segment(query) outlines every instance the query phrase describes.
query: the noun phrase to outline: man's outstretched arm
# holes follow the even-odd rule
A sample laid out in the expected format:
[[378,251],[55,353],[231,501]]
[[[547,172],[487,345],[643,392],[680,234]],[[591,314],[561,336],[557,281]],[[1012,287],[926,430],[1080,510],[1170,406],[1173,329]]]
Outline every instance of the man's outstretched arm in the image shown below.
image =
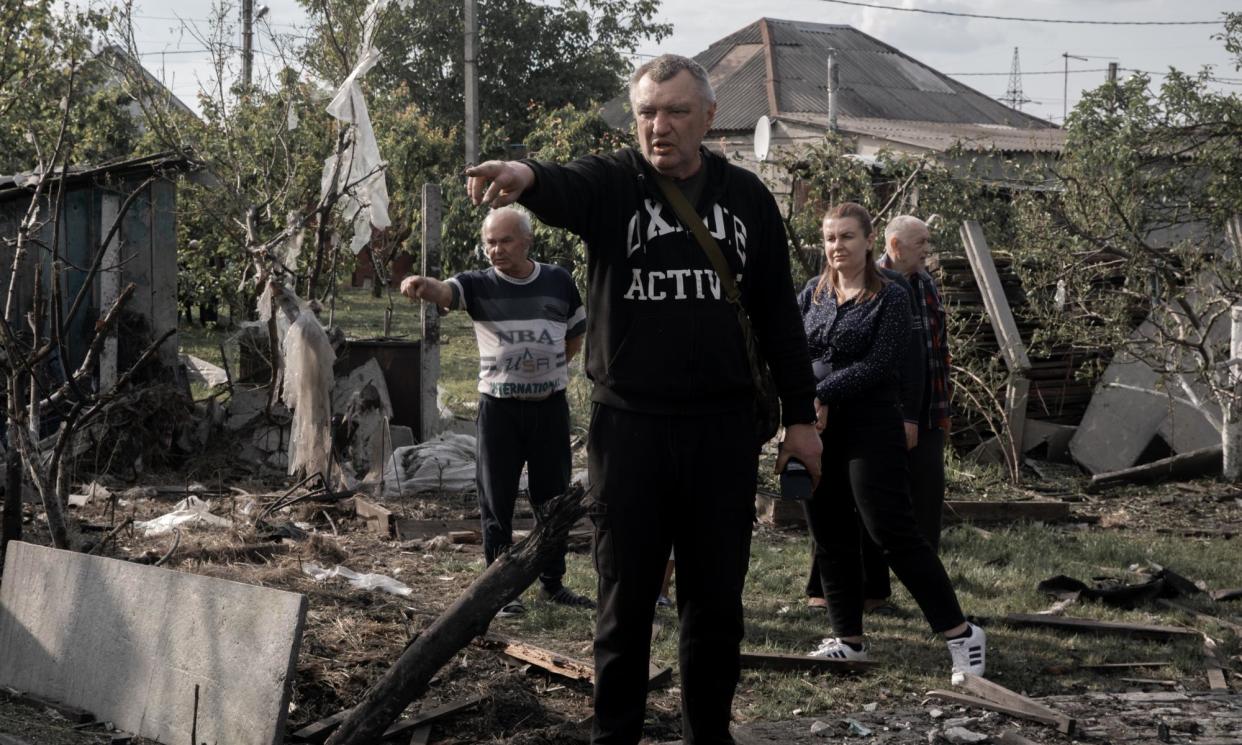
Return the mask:
[[431,302],[442,308],[450,309],[453,298],[452,288],[446,283],[434,278],[416,275],[410,275],[403,280],[400,287],[401,294],[413,300],[419,299]]
[[466,169],[468,193],[474,205],[487,205],[493,208],[505,206],[517,201],[523,192],[534,184],[535,176],[532,168],[520,162],[492,160]]

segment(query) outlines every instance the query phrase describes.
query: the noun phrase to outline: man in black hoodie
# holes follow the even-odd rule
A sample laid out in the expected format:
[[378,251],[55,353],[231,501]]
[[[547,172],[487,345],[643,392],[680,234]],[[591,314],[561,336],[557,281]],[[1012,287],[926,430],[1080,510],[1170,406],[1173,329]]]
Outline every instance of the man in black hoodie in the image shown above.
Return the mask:
[[821,444],[814,427],[814,381],[790,275],[786,237],[775,201],[757,177],[700,146],[715,114],[715,97],[704,69],[688,58],[665,54],[639,68],[631,79],[630,94],[640,146],[559,165],[534,161],[490,161],[467,170],[472,201],[497,206],[519,201],[547,224],[566,228],[585,239],[588,267],[587,375],[594,382],[588,466],[595,497],[589,511],[596,527],[594,555],[599,580],[595,651],[596,679],[593,743],[634,745],[642,737],[652,617],[670,547],[675,547],[684,743],[700,745],[734,743],[729,731],[732,699],[740,673],[739,647],[744,631],[741,597],[749,556],[758,450],[753,416],[755,391],[739,321],[704,250],[663,197],[656,179],[668,177],[696,209],[730,266],[781,397],[785,437],[776,468],[797,457],[818,480]]

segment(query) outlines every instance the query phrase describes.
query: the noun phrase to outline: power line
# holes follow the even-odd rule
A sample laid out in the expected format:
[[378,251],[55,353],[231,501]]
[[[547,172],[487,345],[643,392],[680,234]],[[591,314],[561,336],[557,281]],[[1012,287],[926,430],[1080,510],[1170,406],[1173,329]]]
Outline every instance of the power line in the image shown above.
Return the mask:
[[824,2],[881,10],[898,11],[979,19],[1058,24],[1127,26],[1179,26],[1202,25],[1220,25],[1222,20],[1200,21],[1124,21],[1059,19],[992,15],[950,11],[881,5],[853,0],[820,0]]

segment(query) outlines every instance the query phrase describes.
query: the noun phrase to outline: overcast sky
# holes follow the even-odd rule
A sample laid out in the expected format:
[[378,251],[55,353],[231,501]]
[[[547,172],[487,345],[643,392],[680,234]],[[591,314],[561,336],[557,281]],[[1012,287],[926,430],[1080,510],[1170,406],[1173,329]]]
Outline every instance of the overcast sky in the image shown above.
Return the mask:
[[[1193,72],[1211,64],[1219,90],[1242,94],[1242,71],[1235,70],[1220,42],[1210,37],[1221,31],[1220,25],[1108,26],[992,20],[858,7],[829,0],[778,0],[772,3],[756,3],[752,0],[663,0],[660,19],[673,25],[672,37],[639,50],[646,54],[668,51],[692,55],[706,49],[712,42],[755,21],[764,12],[771,18],[851,25],[990,96],[1004,97],[1015,46],[1019,50],[1025,111],[1059,123],[1063,117],[1066,53],[1090,59],[1069,59],[1068,104],[1071,109],[1083,91],[1103,82],[1109,61],[1117,61],[1122,69],[1164,72],[1172,67]],[[1240,0],[1029,0],[1021,3],[999,0],[859,0],[864,4],[887,5],[926,10],[1070,20],[1185,22],[1218,20],[1225,10],[1242,11]],[[148,0],[139,6],[136,33],[145,64],[159,75],[161,65],[175,92],[193,106],[194,91],[213,77],[201,45],[176,19],[196,20],[203,31],[211,11],[211,0],[179,0],[176,13],[164,9],[169,5]],[[271,30],[297,34],[306,19],[294,0],[268,0]],[[272,57],[260,39],[255,69]]]

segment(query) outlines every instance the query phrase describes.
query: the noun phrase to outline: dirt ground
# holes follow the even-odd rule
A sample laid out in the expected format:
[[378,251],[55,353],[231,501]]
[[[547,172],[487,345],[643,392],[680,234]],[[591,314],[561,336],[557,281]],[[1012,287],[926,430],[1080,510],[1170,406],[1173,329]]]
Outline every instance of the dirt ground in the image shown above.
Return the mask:
[[[250,518],[287,489],[283,478],[268,479],[236,478],[194,488],[197,496],[213,501],[215,514],[233,517],[233,530],[186,531],[173,551],[170,536],[148,538],[128,527],[102,553],[150,563],[163,557],[168,568],[305,593],[310,608],[302,642],[289,719],[289,732],[350,705],[396,659],[410,637],[436,618],[483,567],[479,545],[451,545],[440,539],[386,538],[370,532],[347,501],[304,501],[277,518],[313,535],[283,540],[254,530]],[[479,694],[488,696],[477,708],[435,724],[432,743],[504,743],[508,745],[581,743],[590,713],[590,686],[551,677],[489,650],[473,646],[462,651],[434,680],[430,691],[411,711],[424,710]],[[993,492],[990,498],[1049,497],[1064,499],[1097,530],[1138,530],[1227,539],[1242,531],[1242,490],[1207,481],[1142,488],[1129,487],[1088,495],[1064,484],[1039,484],[1017,491]],[[1061,702],[1073,712],[1081,712],[1091,742],[1242,743],[1242,706],[1236,697],[1206,697],[1180,691],[1182,698],[1156,707],[1147,702],[1092,698],[1087,694]],[[886,743],[929,742],[929,732],[946,730],[945,720],[963,720],[956,725],[995,736],[1016,726],[1009,718],[963,711],[930,702],[917,709],[895,703],[829,718],[743,724],[739,729],[739,743],[846,741]],[[167,477],[143,487],[112,486],[114,498],[94,500],[74,513],[86,526],[85,537],[96,542],[128,516],[140,521],[163,514],[188,493],[187,486]],[[0,694],[0,733],[21,737],[33,745],[80,745],[111,742],[105,725],[74,726],[46,710],[18,705]],[[390,575],[414,589],[409,598],[355,590],[339,580],[316,582],[303,572],[306,562],[346,563],[355,570]],[[388,500],[387,507],[406,520],[478,519],[471,499],[444,497]],[[675,685],[651,693],[647,729],[652,742],[675,741],[679,732],[678,690]],[[577,640],[558,639],[558,649],[590,660],[589,611],[572,620]],[[28,504],[25,539],[47,543],[38,505]],[[988,490],[970,484],[949,498],[989,498]],[[1048,728],[1021,731],[1042,742],[1070,742],[1052,737]],[[851,729],[850,719],[870,735]],[[824,724],[812,735],[815,720]],[[503,620],[492,627],[504,631]]]

